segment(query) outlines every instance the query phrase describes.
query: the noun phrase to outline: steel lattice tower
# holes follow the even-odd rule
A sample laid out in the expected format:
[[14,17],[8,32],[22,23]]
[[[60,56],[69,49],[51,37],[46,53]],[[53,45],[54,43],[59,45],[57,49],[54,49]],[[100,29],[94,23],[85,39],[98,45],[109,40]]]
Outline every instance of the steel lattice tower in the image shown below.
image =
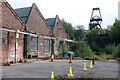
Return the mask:
[[[93,8],[90,20],[89,24],[89,28],[90,30],[94,28],[101,28],[101,26],[102,18],[101,13],[99,8]],[[98,15],[93,16],[95,11],[96,11],[100,14]]]

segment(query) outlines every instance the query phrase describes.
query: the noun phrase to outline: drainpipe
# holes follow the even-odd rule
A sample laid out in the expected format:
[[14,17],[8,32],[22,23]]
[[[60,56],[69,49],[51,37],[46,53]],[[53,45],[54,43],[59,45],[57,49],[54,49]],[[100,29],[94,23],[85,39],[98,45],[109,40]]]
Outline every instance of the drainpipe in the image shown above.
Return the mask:
[[15,33],[15,64],[16,62],[16,48],[17,36],[17,30]]
[[27,59],[28,49],[28,43],[27,45],[28,39],[28,35],[26,33],[26,57]]
[[[28,55],[28,36],[27,33],[25,38],[27,38],[24,40],[26,41],[25,44],[26,42],[25,46],[26,44],[25,49],[26,53],[25,54],[26,59]],[[26,31],[27,32],[28,32],[28,29],[26,28],[25,27]]]
[[38,49],[39,51],[38,46],[38,35],[37,38],[37,62],[38,60]]

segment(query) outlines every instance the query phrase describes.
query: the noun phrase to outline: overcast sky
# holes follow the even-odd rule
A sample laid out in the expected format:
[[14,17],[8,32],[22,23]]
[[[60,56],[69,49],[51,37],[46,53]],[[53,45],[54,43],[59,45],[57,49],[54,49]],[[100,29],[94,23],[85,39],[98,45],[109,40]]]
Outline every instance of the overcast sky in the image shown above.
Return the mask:
[[113,24],[115,20],[115,18],[118,18],[118,3],[120,0],[7,0],[9,3],[13,8],[17,8],[28,7],[32,5],[32,3],[35,3],[38,7],[40,11],[46,20],[46,18],[51,18],[56,16],[56,14],[59,15],[60,19],[64,19],[68,22],[72,23],[73,26],[80,25],[84,25],[87,30],[89,23],[89,21],[91,16],[92,8],[94,8],[99,7],[101,11],[102,18],[103,20],[101,26],[102,24],[102,28]]

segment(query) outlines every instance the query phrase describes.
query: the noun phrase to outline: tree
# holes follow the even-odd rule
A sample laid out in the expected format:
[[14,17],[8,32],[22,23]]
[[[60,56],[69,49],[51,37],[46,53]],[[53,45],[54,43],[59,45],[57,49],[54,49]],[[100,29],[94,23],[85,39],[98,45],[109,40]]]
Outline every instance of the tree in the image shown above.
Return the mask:
[[94,51],[99,52],[101,48],[103,48],[107,42],[106,43],[107,39],[106,34],[105,35],[105,30],[101,29],[97,29],[93,28],[92,30],[87,30],[86,33],[87,38],[86,39],[88,43],[93,50]]
[[74,27],[73,29],[72,24],[67,22],[63,19],[61,21],[63,26],[68,33],[69,31],[69,39],[75,40],[73,39],[75,39],[74,36]]
[[110,34],[109,34],[112,40],[112,43],[113,41],[116,45],[119,44],[120,44],[120,21],[116,19],[114,25],[113,23],[113,27],[112,25],[110,29]]
[[83,25],[78,25],[76,26],[75,27],[75,31],[74,32],[75,38],[77,41],[82,40],[86,39],[85,38],[85,30]]
[[75,52],[75,56],[89,57],[93,57],[94,53],[90,48],[88,44],[87,45],[86,41],[76,41],[75,44],[74,42],[70,48],[71,50]]

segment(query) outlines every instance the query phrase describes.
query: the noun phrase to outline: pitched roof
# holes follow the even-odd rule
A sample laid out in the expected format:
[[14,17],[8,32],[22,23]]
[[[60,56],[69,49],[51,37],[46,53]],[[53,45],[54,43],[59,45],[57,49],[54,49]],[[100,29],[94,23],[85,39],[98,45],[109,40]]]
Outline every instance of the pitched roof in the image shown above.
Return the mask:
[[49,18],[47,19],[46,20],[47,24],[49,25],[52,31],[53,31],[55,22],[56,20],[56,18]]
[[28,18],[31,11],[32,7],[28,7],[24,8],[14,9],[14,10],[17,14],[22,20],[25,24],[26,23]]

